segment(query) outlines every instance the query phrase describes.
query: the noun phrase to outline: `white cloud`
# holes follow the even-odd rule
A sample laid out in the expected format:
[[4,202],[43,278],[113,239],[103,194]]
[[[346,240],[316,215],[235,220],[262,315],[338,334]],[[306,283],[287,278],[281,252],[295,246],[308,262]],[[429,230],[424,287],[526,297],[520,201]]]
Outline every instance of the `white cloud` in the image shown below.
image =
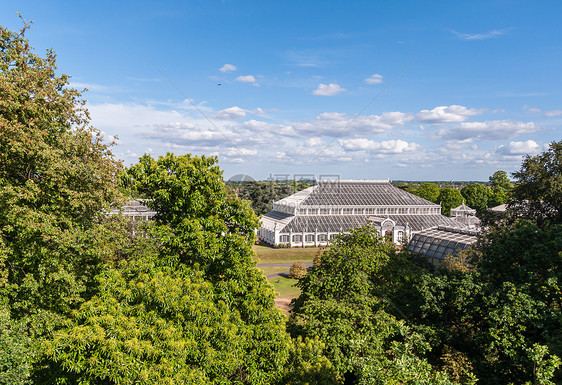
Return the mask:
[[228,108],[222,110],[217,113],[217,117],[220,119],[229,120],[234,120],[242,118],[246,116],[247,112],[247,110],[241,108],[236,106]]
[[436,133],[437,138],[448,140],[472,140],[476,139],[485,140],[503,140],[515,137],[520,135],[533,133],[543,129],[537,126],[532,122],[526,122],[506,120],[493,120],[495,121],[471,122],[462,122],[459,126],[441,129]]
[[326,144],[321,138],[317,137],[312,137],[314,138],[310,138],[304,142],[307,147],[314,147],[323,146]]
[[470,109],[464,106],[458,105],[453,105],[449,106],[440,106],[430,110],[423,110],[416,114],[416,120],[420,122],[436,124],[443,123],[453,123],[465,121],[468,117],[480,114],[484,111],[481,109]]
[[517,156],[529,154],[538,154],[543,148],[533,140],[528,140],[526,141],[521,141],[511,142],[506,145],[501,145],[496,148],[496,151],[498,154],[510,156]]
[[527,111],[533,113],[537,113],[542,112],[542,110],[538,108],[526,105],[521,108],[525,111]]
[[562,114],[562,110],[549,110],[551,111],[546,111],[544,115],[547,117],[552,117],[561,116]]
[[398,112],[386,112],[381,115],[372,115],[360,116],[356,118],[350,115],[342,113],[328,112],[318,115],[314,120],[295,122],[294,127],[295,131],[301,135],[305,136],[318,135],[330,136],[341,135],[348,137],[385,132],[397,127],[401,126],[413,120],[413,116],[409,114]]
[[238,76],[235,80],[240,82],[249,83],[255,83],[256,81],[254,76],[252,75],[240,75],[242,76]]
[[218,70],[223,73],[234,71],[235,71],[238,69],[235,65],[229,64],[225,64]]
[[393,140],[378,142],[368,139],[360,138],[356,139],[339,140],[340,145],[346,150],[353,151],[364,151],[395,154],[414,151],[420,147],[417,143],[411,143],[401,140]]
[[224,154],[228,156],[252,156],[257,154],[259,152],[255,149],[249,149],[241,147],[229,147],[225,152]]
[[374,74],[369,77],[365,79],[365,83],[370,84],[379,84],[383,82],[383,76],[379,74]]
[[506,31],[500,30],[492,30],[487,32],[481,33],[470,34],[466,33],[460,33],[453,30],[452,33],[456,35],[459,39],[466,40],[483,40],[493,38],[495,38],[503,35],[506,34]]
[[325,96],[332,96],[345,91],[347,90],[343,88],[339,85],[334,83],[327,84],[329,85],[323,84],[322,83],[318,85],[317,89],[312,92],[314,95]]
[[[217,111],[199,104],[200,108],[213,120],[212,124],[186,103],[154,103],[150,104],[108,104],[88,105],[95,127],[107,133],[107,139],[113,134],[119,135],[119,144],[113,149],[116,156],[132,163],[136,155],[146,152],[149,146],[155,157],[170,152],[218,155],[221,163],[230,164],[243,163],[258,168],[274,162],[298,167],[313,164],[319,168],[343,165],[364,165],[367,160],[376,165],[377,158],[390,167],[399,167],[398,163],[414,168],[433,167],[443,164],[453,167],[515,167],[525,152],[534,154],[545,149],[535,142],[510,138],[543,130],[531,122],[505,120],[470,122],[463,121],[462,117],[476,115],[479,111],[460,106],[439,107],[424,112],[427,120],[430,112],[444,120],[452,120],[453,124],[436,126],[417,121],[417,114],[396,111],[358,117],[354,120],[354,115],[336,112],[325,112],[309,120],[296,120],[281,124],[262,119],[258,114],[264,112],[258,108],[246,109],[236,106]],[[426,137],[430,135],[439,140],[433,148],[426,147],[419,137]],[[418,125],[425,125],[425,131],[418,130]],[[498,140],[504,145],[486,142]],[[393,165],[386,162],[392,158]]]

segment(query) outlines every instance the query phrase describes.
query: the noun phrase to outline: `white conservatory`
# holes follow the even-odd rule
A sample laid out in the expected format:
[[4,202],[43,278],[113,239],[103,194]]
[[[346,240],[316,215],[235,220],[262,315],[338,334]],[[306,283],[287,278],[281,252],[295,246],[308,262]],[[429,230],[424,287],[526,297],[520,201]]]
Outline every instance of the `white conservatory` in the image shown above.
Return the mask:
[[262,217],[262,225],[258,232],[259,240],[273,246],[283,245],[291,247],[324,246],[336,235],[350,229],[370,223],[384,236],[397,244],[410,239],[412,235],[425,229],[440,226],[463,228],[463,224],[454,219],[441,215],[441,206],[409,193],[392,185],[388,180],[340,180],[336,181],[325,181],[273,203],[273,210]]

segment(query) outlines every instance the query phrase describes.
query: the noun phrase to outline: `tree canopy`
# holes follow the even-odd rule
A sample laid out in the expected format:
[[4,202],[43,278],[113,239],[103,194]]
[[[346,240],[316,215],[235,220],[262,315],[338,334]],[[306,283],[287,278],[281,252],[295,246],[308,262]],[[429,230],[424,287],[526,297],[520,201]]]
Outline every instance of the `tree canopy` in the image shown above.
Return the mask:
[[478,183],[474,183],[466,186],[461,190],[461,194],[465,200],[466,205],[480,212],[484,211],[486,209],[490,192],[488,187]]
[[240,199],[250,200],[252,208],[258,216],[267,213],[272,210],[273,202],[281,199],[294,193],[310,186],[307,182],[299,181],[290,181],[286,182],[278,181],[249,181],[251,182],[232,183],[231,186],[237,188]]
[[502,170],[497,170],[493,175],[489,177],[489,181],[492,187],[494,188],[499,187],[507,191],[512,191],[510,190],[514,187],[510,180],[506,172]]
[[290,320],[294,333],[305,336],[320,339],[326,346],[326,353],[341,376],[354,383],[367,384],[400,383],[449,384],[447,376],[435,370],[422,358],[427,346],[423,337],[400,320],[396,319],[388,310],[396,306],[391,299],[395,297],[396,281],[409,269],[394,268],[397,261],[394,246],[383,239],[373,227],[367,225],[339,236],[327,251],[323,253],[317,266],[297,283],[302,292],[297,300]]
[[526,156],[519,171],[512,173],[517,180],[513,192],[514,199],[525,204],[519,205],[528,208],[527,213],[522,215],[540,223],[547,221],[554,223],[562,223],[562,141],[550,143],[549,150],[535,156]]
[[439,194],[438,199],[442,206],[442,214],[447,216],[450,215],[450,209],[457,207],[463,203],[463,197],[460,191],[447,186],[442,188]]
[[18,33],[0,27],[0,277],[0,294],[9,305],[14,317],[31,317],[37,321],[35,332],[42,333],[45,329],[46,319],[53,321],[61,314],[68,313],[83,301],[97,271],[97,266],[103,258],[103,225],[100,220],[103,210],[117,199],[116,177],[120,164],[113,157],[100,132],[89,125],[89,118],[79,91],[69,87],[68,76],[56,74],[55,54],[49,50],[44,58],[35,54],[24,36],[27,25]]
[[439,203],[439,199],[440,189],[436,184],[427,182],[422,182],[419,187],[415,190],[415,194],[434,203]]

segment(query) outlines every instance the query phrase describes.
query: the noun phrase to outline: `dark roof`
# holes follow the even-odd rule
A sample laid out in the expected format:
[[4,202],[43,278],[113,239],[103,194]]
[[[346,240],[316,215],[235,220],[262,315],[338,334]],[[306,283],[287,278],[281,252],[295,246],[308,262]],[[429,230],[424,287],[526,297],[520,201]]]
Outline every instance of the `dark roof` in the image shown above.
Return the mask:
[[[280,231],[281,233],[298,232],[339,232],[362,226],[368,222],[369,215],[303,215],[301,216],[294,216]],[[420,231],[431,227],[440,226],[462,227],[463,225],[452,218],[446,217],[442,215],[389,215],[388,218],[392,219],[398,226],[403,225],[408,225],[411,231]],[[271,213],[265,215],[273,214]]]
[[289,214],[281,212],[275,211],[270,211],[270,212],[263,215],[262,218],[269,218],[275,220],[282,220],[289,217],[293,216],[293,214]]
[[436,204],[420,197],[414,195],[396,187],[388,182],[374,181],[339,181],[335,182],[324,182],[317,185],[306,199],[300,204],[306,206],[312,205],[365,206],[392,206],[397,205],[410,206],[414,205],[431,206],[437,206]]

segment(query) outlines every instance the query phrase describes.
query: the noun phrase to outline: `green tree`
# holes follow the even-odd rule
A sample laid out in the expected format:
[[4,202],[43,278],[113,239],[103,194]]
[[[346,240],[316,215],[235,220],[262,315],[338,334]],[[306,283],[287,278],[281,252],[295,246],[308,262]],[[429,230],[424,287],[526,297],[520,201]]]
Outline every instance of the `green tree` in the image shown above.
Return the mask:
[[250,182],[244,182],[232,185],[237,187],[239,191],[238,195],[241,199],[250,200],[253,209],[257,215],[261,215],[270,212],[272,209],[273,202],[281,199],[310,186],[308,183],[301,181],[291,181],[287,183],[283,183],[271,181],[254,181]]
[[463,197],[460,191],[447,186],[440,190],[439,194],[438,199],[442,206],[442,214],[447,216],[450,215],[450,209],[457,207],[463,203]]
[[435,203],[439,203],[439,199],[440,189],[436,184],[427,182],[422,182],[419,187],[415,190],[414,194],[427,200]]
[[511,199],[511,192],[500,186],[494,186],[490,191],[488,202],[488,207],[493,207],[508,203]]
[[[506,226],[495,228],[482,241],[482,249],[471,258],[476,268],[459,271],[439,269],[433,274],[423,274],[414,286],[418,288],[417,300],[412,302],[413,308],[408,320],[428,328],[433,345],[432,360],[445,360],[448,350],[456,351],[474,367],[474,372],[482,384],[511,383],[534,383],[551,384],[560,382],[560,375],[557,371],[562,345],[560,306],[562,297],[560,293],[562,245],[560,225],[542,229],[530,222],[520,221]],[[459,367],[454,362],[452,367]]]
[[513,189],[513,185],[508,177],[507,172],[503,171],[504,170],[501,170],[494,172],[494,174],[488,178],[492,187],[499,187],[509,192]]
[[525,158],[519,171],[512,174],[517,180],[513,193],[514,199],[521,203],[519,206],[525,209],[520,215],[527,217],[538,223],[543,223],[546,221],[553,223],[562,223],[562,141],[551,143],[548,151],[532,157],[528,156]]
[[461,191],[461,194],[465,199],[468,206],[476,210],[480,213],[486,209],[490,192],[490,188],[478,183],[465,186]]
[[508,203],[512,198],[513,185],[509,179],[507,174],[504,170],[499,170],[494,173],[489,179],[491,186],[491,190],[489,195],[488,204],[489,207],[493,207],[504,204]]
[[[34,53],[25,36],[26,24],[19,33],[0,28],[0,302],[5,303],[14,322],[21,322],[34,340],[41,341],[74,309],[90,296],[95,285],[94,277],[99,271],[98,265],[104,260],[104,227],[101,213],[119,196],[115,183],[120,164],[115,160],[100,133],[89,125],[89,117],[80,93],[69,87],[68,75],[57,75],[55,54],[48,50],[44,58]],[[30,351],[28,357],[37,356]]]
[[24,324],[15,320],[11,319],[9,310],[5,305],[0,305],[0,385],[19,385],[30,384],[31,365],[34,360],[34,350],[32,347],[32,340],[29,336]]
[[252,246],[259,223],[248,202],[238,199],[235,195],[229,194],[223,181],[222,172],[216,164],[217,160],[213,157],[167,154],[156,160],[147,155],[141,157],[138,164],[131,166],[123,178],[125,184],[129,184],[149,199],[146,203],[158,212],[155,218],[156,238],[160,249],[158,258],[161,265],[175,267],[181,270],[185,266],[195,266],[213,289],[216,303],[224,302],[225,311],[239,316],[237,337],[244,351],[238,354],[241,360],[235,370],[245,374],[239,379],[244,383],[270,383],[283,374],[283,366],[290,352],[290,340],[284,329],[284,319],[280,311],[274,307],[274,290],[256,266]]
[[[100,292],[73,314],[73,326],[56,333],[53,341],[45,346],[57,370],[51,370],[49,375],[58,374],[57,380],[97,383],[134,384],[177,384],[236,383],[265,384],[270,383],[282,374],[281,370],[290,350],[290,340],[284,336],[283,324],[270,324],[257,328],[244,322],[240,313],[233,310],[227,302],[217,298],[214,286],[204,278],[201,270],[183,265],[176,267],[159,267],[155,262],[134,259],[123,263],[119,269],[109,269],[99,276]],[[255,334],[278,337],[269,341],[270,345],[262,343],[258,352],[251,337]],[[285,345],[279,350],[279,343]]]
[[[409,328],[404,321],[398,320],[386,310],[396,307],[392,302],[394,286],[386,284],[394,278],[390,276],[392,261],[396,256],[394,246],[384,241],[373,227],[365,226],[338,237],[322,255],[321,259],[297,285],[301,288],[301,294],[295,302],[290,321],[291,328],[295,334],[311,338],[319,338],[326,346],[326,352],[339,374],[347,380],[362,383],[417,383],[449,383],[445,376],[437,373],[418,353],[423,354],[428,347],[422,336]],[[439,377],[443,382],[433,381]]]

